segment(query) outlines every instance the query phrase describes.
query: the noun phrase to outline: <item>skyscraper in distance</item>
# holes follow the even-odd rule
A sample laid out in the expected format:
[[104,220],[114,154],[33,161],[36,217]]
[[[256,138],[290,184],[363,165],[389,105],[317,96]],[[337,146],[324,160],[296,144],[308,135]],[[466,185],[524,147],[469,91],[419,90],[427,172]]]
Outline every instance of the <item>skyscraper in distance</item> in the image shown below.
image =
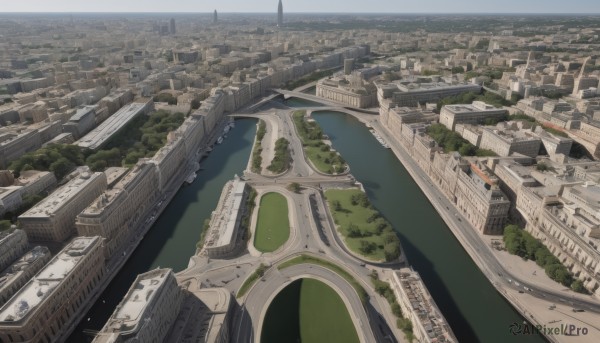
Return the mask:
[[215,24],[219,23],[218,22],[218,16],[216,8],[214,11],[213,22]]
[[170,32],[171,34],[175,34],[176,32],[175,20],[176,19],[172,18],[170,20]]
[[283,26],[283,9],[282,0],[279,0],[278,9],[278,24],[276,24],[280,27]]

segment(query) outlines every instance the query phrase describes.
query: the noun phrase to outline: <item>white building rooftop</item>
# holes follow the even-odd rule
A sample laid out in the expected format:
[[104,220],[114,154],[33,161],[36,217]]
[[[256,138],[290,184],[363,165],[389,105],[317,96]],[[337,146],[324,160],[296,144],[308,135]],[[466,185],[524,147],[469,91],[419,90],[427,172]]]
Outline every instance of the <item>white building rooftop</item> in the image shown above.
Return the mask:
[[28,314],[35,311],[39,305],[49,298],[57,287],[75,268],[82,258],[89,250],[101,237],[77,237],[56,256],[33,278],[0,309],[0,324],[19,321],[28,316]]
[[125,106],[107,119],[101,124],[74,144],[84,148],[88,148],[94,150],[98,149],[104,144],[116,133],[123,127],[133,120],[137,115],[143,111],[147,104],[148,103],[132,103]]
[[109,331],[116,330],[123,332],[129,331],[135,328],[143,316],[144,311],[148,305],[152,303],[158,291],[170,275],[170,269],[158,269],[147,273],[139,275],[121,302],[113,315],[109,320]]
[[239,221],[239,212],[243,204],[243,200],[246,183],[236,178],[235,180],[231,181],[225,186],[223,194],[218,206],[217,210],[213,216],[206,240],[206,247],[211,248],[222,247],[230,245],[233,240]]
[[98,172],[94,173],[84,172],[66,184],[59,188],[35,206],[20,216],[19,218],[32,218],[37,217],[42,218],[53,215],[73,197],[75,196],[87,186],[101,176],[104,173]]

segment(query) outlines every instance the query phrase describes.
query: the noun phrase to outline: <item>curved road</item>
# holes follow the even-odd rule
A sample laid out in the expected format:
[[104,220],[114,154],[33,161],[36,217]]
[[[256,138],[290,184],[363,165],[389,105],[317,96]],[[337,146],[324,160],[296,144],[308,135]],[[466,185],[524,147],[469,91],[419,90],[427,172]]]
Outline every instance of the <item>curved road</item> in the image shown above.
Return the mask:
[[[351,316],[361,342],[376,342],[374,335],[369,324],[369,319],[360,299],[352,286],[344,279],[334,272],[326,268],[310,264],[301,264],[280,270],[272,267],[259,282],[255,284],[246,297],[245,310],[247,314],[240,323],[238,328],[233,329],[243,337],[244,335],[250,339],[238,339],[239,342],[251,342],[252,332],[256,333],[254,341],[260,338],[264,317],[271,302],[280,291],[295,280],[306,278],[313,278],[325,283],[332,288],[339,294]],[[250,318],[259,318],[258,321],[251,322]]]

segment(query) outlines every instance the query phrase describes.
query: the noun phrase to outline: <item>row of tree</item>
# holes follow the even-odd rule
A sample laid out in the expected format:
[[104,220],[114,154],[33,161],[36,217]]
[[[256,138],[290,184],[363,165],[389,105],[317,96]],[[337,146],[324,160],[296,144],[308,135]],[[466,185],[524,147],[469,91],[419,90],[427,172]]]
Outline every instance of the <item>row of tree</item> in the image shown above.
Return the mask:
[[397,327],[403,331],[407,339],[411,342],[414,340],[413,327],[411,321],[403,316],[402,310],[397,300],[396,296],[389,283],[379,279],[379,276],[376,270],[373,270],[370,275],[371,281],[376,292],[387,300],[391,308],[392,313],[396,316],[397,320]]
[[288,147],[289,147],[289,141],[282,137],[277,140],[275,146],[275,155],[271,163],[267,168],[270,171],[277,174],[284,172],[288,168],[290,161],[290,155]]
[[449,152],[458,151],[463,156],[477,156],[481,157],[490,156],[497,156],[493,151],[478,148],[466,140],[459,134],[446,128],[443,124],[432,124],[427,129],[427,134],[435,140],[439,146],[443,148],[445,152]]
[[102,171],[108,167],[115,166],[131,167],[142,157],[151,157],[166,143],[168,133],[176,129],[183,123],[185,116],[181,113],[171,114],[165,111],[158,111],[148,116],[140,116],[109,141],[106,148],[97,152],[82,149],[76,145],[60,144],[53,144],[25,154],[10,164],[9,169],[13,171],[15,177],[19,177],[21,172],[31,170],[49,171],[53,172],[58,180],[62,179],[77,166],[88,165],[92,171]]
[[304,111],[299,111],[293,114],[293,118],[297,129],[301,139],[302,139],[304,145],[311,145],[312,141],[322,141],[323,137],[323,132],[316,122],[313,121],[309,122],[305,119],[304,115]]
[[517,101],[511,101],[507,100],[500,96],[494,93],[485,91],[481,95],[474,92],[466,92],[453,96],[446,97],[442,99],[437,103],[438,114],[441,109],[444,105],[462,104],[470,104],[474,101],[482,101],[490,105],[500,108],[504,106],[510,106],[514,105]]
[[259,120],[258,128],[256,135],[256,142],[253,150],[252,157],[251,168],[253,172],[257,173],[261,173],[262,163],[262,157],[261,155],[263,150],[262,145],[262,141],[266,133],[266,124],[263,120]]
[[567,269],[540,241],[536,239],[527,232],[515,225],[509,225],[504,230],[504,241],[507,251],[512,254],[517,255],[523,258],[535,261],[540,267],[544,268],[546,274],[552,279],[566,286],[570,286],[575,291],[585,293],[586,291],[581,280],[575,279]]
[[70,172],[76,166],[84,165],[85,155],[78,146],[61,144],[52,144],[47,146],[25,154],[10,164],[9,169],[13,171],[15,178],[19,176],[21,172],[29,170],[51,171],[55,174],[56,178],[60,180]]
[[169,112],[160,110],[151,114],[150,116],[141,116],[137,118],[122,131],[110,140],[105,148],[95,153],[90,154],[86,159],[86,163],[93,171],[101,171],[109,167],[120,166],[129,167],[135,165],[140,158],[151,157],[161,148],[166,144],[168,133],[176,129],[182,124],[185,119],[185,115],[181,113],[170,114]]

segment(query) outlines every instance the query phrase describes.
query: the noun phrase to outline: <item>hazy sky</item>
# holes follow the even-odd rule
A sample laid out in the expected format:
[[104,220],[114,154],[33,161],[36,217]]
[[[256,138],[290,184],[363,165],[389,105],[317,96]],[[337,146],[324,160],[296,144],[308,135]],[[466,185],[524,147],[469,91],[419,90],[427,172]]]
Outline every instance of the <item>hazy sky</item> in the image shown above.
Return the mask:
[[[600,0],[594,0],[416,0],[283,0],[285,12],[343,12],[412,13],[464,13],[468,12],[489,13],[600,13]],[[215,8],[220,12],[275,12],[278,0],[217,0],[213,1],[199,0],[176,0],[172,1],[162,0],[1,0],[0,12],[212,12]]]

